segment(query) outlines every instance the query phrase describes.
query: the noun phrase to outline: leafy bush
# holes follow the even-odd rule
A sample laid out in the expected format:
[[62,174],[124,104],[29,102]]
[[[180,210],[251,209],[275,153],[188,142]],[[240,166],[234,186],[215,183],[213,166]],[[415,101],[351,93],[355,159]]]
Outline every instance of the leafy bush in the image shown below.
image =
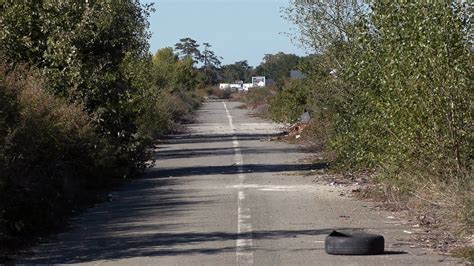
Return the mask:
[[232,95],[232,90],[230,89],[221,89],[217,87],[208,87],[207,90],[207,95],[210,96],[216,97],[220,99],[230,99]]
[[[374,4],[370,19],[361,26],[353,45],[357,52],[347,61],[346,66],[342,71],[342,77],[351,85],[352,101],[345,101],[339,112],[340,118],[337,123],[340,132],[348,132],[337,136],[334,147],[339,151],[341,162],[351,165],[394,167],[401,169],[424,169],[447,181],[453,178],[466,175],[470,149],[468,129],[472,111],[469,102],[470,96],[468,92],[471,86],[469,81],[471,56],[469,47],[463,35],[463,22],[458,13],[453,13],[452,6],[446,3],[430,4],[392,4]],[[462,7],[455,7],[456,12]],[[424,32],[431,32],[427,36]]]
[[297,79],[299,80],[291,80],[286,83],[281,91],[277,95],[270,103],[270,113],[273,120],[280,122],[292,122],[299,118],[304,111],[304,109],[307,109],[310,102],[312,92],[310,87],[308,85],[306,80]]
[[135,124],[136,112],[131,104],[134,94],[137,90],[125,77],[122,66],[129,57],[142,58],[146,56],[148,48],[147,39],[149,35],[147,29],[147,18],[150,8],[133,0],[114,2],[100,0],[91,2],[63,1],[59,3],[48,1],[36,1],[31,2],[7,1],[1,5],[1,15],[0,47],[10,64],[28,63],[37,66],[47,80],[47,90],[72,102],[78,102],[87,113],[94,117],[96,130],[117,148],[111,151],[120,165],[128,167],[130,172],[143,166],[139,158],[143,157],[144,149],[136,135],[137,128]]
[[199,107],[201,103],[201,99],[197,96],[189,92],[182,92],[178,94],[172,94],[168,92],[162,92],[160,96],[161,98],[160,102],[171,116],[171,121],[179,123],[182,119],[186,119],[186,116],[192,113],[195,109]]
[[245,103],[248,108],[254,109],[256,114],[265,117],[269,117],[269,104],[276,95],[277,95],[278,89],[276,86],[269,86],[265,87],[258,87],[250,88],[249,91],[241,95],[244,98],[240,99]]
[[258,87],[250,88],[247,93],[244,94],[244,101],[250,108],[260,105],[269,103],[271,99],[276,96],[278,90],[279,89],[273,86],[272,86],[270,87]]
[[109,156],[112,147],[98,136],[94,129],[94,123],[90,116],[82,110],[82,106],[70,104],[45,92],[43,82],[37,73],[21,69],[9,71],[4,63],[0,68],[0,98],[3,104],[0,105],[2,117],[0,150],[2,151],[0,162],[0,231],[23,235],[47,229],[54,225],[55,219],[77,203],[78,198],[84,198],[82,194],[87,187],[100,186],[111,173],[102,175],[115,167],[115,160]]

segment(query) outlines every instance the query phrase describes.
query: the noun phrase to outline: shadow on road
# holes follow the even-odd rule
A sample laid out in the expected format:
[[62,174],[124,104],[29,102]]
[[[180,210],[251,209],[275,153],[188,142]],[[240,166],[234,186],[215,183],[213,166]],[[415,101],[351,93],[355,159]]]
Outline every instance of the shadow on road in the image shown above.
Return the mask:
[[[69,225],[64,232],[52,237],[40,241],[39,245],[29,250],[25,250],[16,255],[16,263],[27,264],[43,264],[70,263],[140,256],[147,250],[146,245],[153,242],[156,235],[152,236],[149,232],[157,232],[179,228],[186,228],[186,225],[177,224],[175,218],[194,210],[206,207],[213,208],[218,204],[222,195],[214,194],[210,196],[204,195],[197,195],[193,189],[181,190],[177,189],[169,190],[167,188],[181,185],[180,180],[149,178],[148,174],[143,178],[137,179],[111,194],[110,201],[101,203],[89,209],[81,215],[71,220]],[[156,217],[160,217],[161,222],[156,224]],[[138,249],[144,249],[143,253]]]
[[[187,149],[159,150],[156,152],[155,159],[159,160],[168,159],[193,158],[199,157],[212,156],[233,155],[235,152],[235,148],[230,147],[228,148],[213,148],[191,149]],[[297,148],[260,148],[241,147],[240,150],[243,155],[250,154],[261,154],[296,153],[304,153],[305,151],[301,149]]]
[[[163,233],[137,234],[135,228],[130,228],[128,232],[123,230],[122,234],[112,236],[102,235],[95,237],[91,236],[85,237],[78,241],[66,241],[58,243],[51,247],[51,252],[44,254],[40,254],[38,258],[22,262],[38,264],[77,263],[91,262],[103,260],[114,260],[140,257],[163,256],[170,256],[194,254],[199,254],[208,255],[227,252],[235,252],[235,241],[237,237],[242,238],[252,238],[253,240],[291,238],[307,235],[317,235],[328,234],[334,229],[300,230],[270,230],[254,231],[245,235],[227,232],[197,232]],[[232,240],[232,245],[220,248],[197,248],[195,245],[206,242],[225,241]],[[336,230],[344,230],[348,231],[361,230],[356,228],[340,228]],[[113,225],[115,221],[111,221],[108,225]],[[126,235],[133,232],[135,235]]]
[[184,134],[171,136],[163,140],[162,143],[167,144],[191,144],[202,143],[225,142],[232,142],[234,139],[234,137],[237,137],[238,141],[263,140],[268,139],[274,137],[283,135],[285,133],[264,133],[260,134],[248,133],[237,133],[233,134],[229,133],[230,134]]
[[246,173],[268,173],[287,172],[302,171],[317,170],[327,168],[328,164],[326,163],[318,163],[314,164],[246,164],[239,166],[235,165],[223,166],[197,166],[193,167],[171,168],[152,169],[149,174],[154,177],[178,177],[187,176],[210,175],[229,175],[241,173],[241,169]]

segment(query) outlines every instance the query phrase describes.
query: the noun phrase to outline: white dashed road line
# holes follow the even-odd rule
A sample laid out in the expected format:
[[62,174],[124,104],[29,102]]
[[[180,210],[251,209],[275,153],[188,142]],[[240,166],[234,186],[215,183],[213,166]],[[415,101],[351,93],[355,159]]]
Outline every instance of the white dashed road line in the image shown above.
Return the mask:
[[[236,253],[237,265],[253,265],[253,254],[252,247],[253,243],[252,238],[252,229],[250,208],[246,208],[243,203],[246,197],[243,184],[245,178],[243,166],[243,158],[237,136],[233,134],[233,144],[235,156],[235,162],[238,168],[238,175],[240,182],[238,194],[238,222],[236,248]],[[232,132],[237,131],[233,124],[233,120],[225,102],[223,102],[228,119],[230,128]]]

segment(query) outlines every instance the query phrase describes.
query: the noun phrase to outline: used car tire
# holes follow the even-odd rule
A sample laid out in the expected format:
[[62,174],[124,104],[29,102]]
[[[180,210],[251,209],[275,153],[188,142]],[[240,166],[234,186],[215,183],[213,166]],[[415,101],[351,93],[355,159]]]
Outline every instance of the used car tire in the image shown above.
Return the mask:
[[328,254],[335,255],[375,255],[384,253],[384,237],[380,235],[361,233],[347,234],[335,231],[334,231],[326,237],[325,242],[325,249]]

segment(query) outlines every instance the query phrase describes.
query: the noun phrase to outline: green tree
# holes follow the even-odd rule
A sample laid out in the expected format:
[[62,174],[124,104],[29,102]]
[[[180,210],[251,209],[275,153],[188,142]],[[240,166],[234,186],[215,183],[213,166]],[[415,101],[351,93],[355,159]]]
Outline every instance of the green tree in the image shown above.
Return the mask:
[[253,70],[253,68],[247,64],[249,63],[245,60],[243,61],[239,61],[232,64],[222,66],[220,70],[220,75],[222,79],[226,82],[230,83],[235,81],[237,80],[241,80],[245,82],[250,82]]
[[[297,39],[311,50],[321,54],[303,65],[314,85],[313,99],[334,118],[336,133],[333,139],[341,161],[349,165],[402,167],[409,169],[407,161],[417,164],[421,162],[435,162],[443,169],[466,169],[466,151],[461,147],[469,147],[466,128],[469,115],[468,93],[470,73],[467,66],[471,62],[469,4],[453,1],[434,3],[402,3],[386,1],[300,1],[294,0],[283,15],[297,25]],[[330,72],[336,74],[331,77],[324,73]],[[417,156],[422,151],[424,158]],[[437,157],[446,159],[437,162]],[[445,166],[449,161],[453,167]]]
[[194,63],[201,61],[202,57],[199,47],[200,45],[193,39],[188,37],[186,38],[181,38],[179,42],[175,44],[175,49],[178,53],[181,59],[188,57],[192,59]]
[[180,60],[171,47],[166,47],[158,50],[153,57],[153,71],[156,84],[159,89],[164,89],[170,92],[191,91],[197,84],[197,79],[198,71],[195,69],[193,61],[190,57],[185,57]]
[[255,72],[258,75],[266,76],[267,78],[275,80],[278,86],[283,86],[286,80],[289,76],[291,70],[297,69],[301,59],[299,56],[292,54],[287,54],[280,52],[276,54],[266,54],[263,59],[263,61],[260,65],[256,67]]
[[210,49],[211,45],[208,43],[203,43],[204,50],[201,54],[200,61],[204,65],[200,68],[201,74],[199,79],[201,84],[206,85],[215,85],[218,81],[218,68],[220,67],[221,63],[220,59],[223,57],[219,57]]
[[174,85],[176,90],[180,90],[189,91],[193,90],[197,85],[198,80],[197,79],[198,72],[193,66],[193,60],[188,57],[181,60],[177,61],[176,66],[176,75],[174,81]]
[[[371,6],[372,12],[357,29],[354,41],[354,52],[347,62],[341,76],[347,80],[352,94],[351,101],[344,102],[340,112],[342,120],[337,122],[341,127],[351,132],[347,137],[339,136],[337,146],[348,162],[382,165],[388,168],[400,167],[404,169],[417,168],[428,162],[443,176],[458,176],[466,167],[468,141],[467,126],[470,119],[469,91],[471,86],[468,78],[471,74],[469,64],[472,60],[468,38],[463,4],[452,2],[426,3],[420,2],[407,4],[391,2],[374,2]],[[351,157],[357,151],[358,156]],[[382,134],[385,138],[377,138]]]
[[[318,1],[316,0],[305,1],[297,0],[291,0],[289,6],[282,11],[282,17],[293,23],[296,27],[296,32],[292,34],[293,40],[299,43],[310,52],[319,55],[325,55],[314,63],[321,65],[317,68],[324,68],[330,71],[340,72],[345,60],[353,50],[350,47],[353,41],[354,36],[354,25],[358,20],[370,11],[368,4],[369,1],[339,0]],[[307,75],[312,75],[309,71]],[[339,87],[334,89],[338,91]]]
[[221,63],[220,59],[222,59],[222,57],[218,57],[212,50],[210,50],[211,45],[208,43],[203,43],[204,49],[204,50],[201,54],[201,58],[200,60],[205,68],[213,66],[214,67],[218,67],[222,64]]
[[177,55],[173,51],[172,47],[163,48],[158,50],[152,58],[153,66],[154,79],[158,88],[168,88],[172,86],[175,81],[176,71],[176,65],[179,59]]
[[282,17],[288,20],[296,25],[297,32],[292,37],[310,51],[320,54],[324,53],[336,43],[343,42],[350,42],[353,22],[362,15],[370,10],[365,1],[343,0],[329,0],[325,1],[311,0],[302,1],[300,0],[290,0],[288,7],[282,10]]
[[[97,130],[117,147],[117,160],[133,160],[137,140],[135,136],[136,129],[134,121],[136,115],[128,103],[136,90],[124,76],[122,64],[127,56],[142,58],[147,56],[149,35],[147,18],[152,7],[148,5],[141,5],[138,0],[114,2],[104,0],[90,1],[79,1],[64,0],[60,1],[6,1],[2,3],[0,41],[0,48],[4,51],[8,61],[13,64],[27,62],[38,67],[47,79],[48,90],[67,99],[71,102],[80,102],[87,112],[96,118]],[[123,164],[128,166],[130,161]]]

